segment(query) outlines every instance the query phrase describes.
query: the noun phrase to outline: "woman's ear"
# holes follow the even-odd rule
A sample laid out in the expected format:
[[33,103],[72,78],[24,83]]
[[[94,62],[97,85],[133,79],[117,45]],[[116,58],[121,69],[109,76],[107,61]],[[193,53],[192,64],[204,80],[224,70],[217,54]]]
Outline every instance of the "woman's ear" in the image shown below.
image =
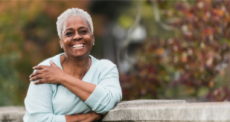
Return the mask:
[[92,38],[92,42],[94,46],[95,44],[95,38],[94,33],[91,38]]
[[59,43],[61,48],[63,48],[62,42],[60,38],[59,40]]

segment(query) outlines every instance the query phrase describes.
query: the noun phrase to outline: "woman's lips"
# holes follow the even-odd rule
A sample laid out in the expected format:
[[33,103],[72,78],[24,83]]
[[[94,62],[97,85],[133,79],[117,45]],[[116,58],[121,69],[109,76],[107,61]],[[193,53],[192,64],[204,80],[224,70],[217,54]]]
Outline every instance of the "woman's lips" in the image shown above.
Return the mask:
[[84,47],[84,44],[77,44],[72,46],[74,47],[72,48],[76,49],[80,49]]

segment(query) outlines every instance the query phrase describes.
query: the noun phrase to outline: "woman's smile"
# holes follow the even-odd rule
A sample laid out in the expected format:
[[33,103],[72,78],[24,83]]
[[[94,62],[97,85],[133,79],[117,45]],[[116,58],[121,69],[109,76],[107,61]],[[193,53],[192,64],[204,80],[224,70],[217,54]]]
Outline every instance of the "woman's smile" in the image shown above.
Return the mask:
[[77,44],[72,47],[75,49],[80,49],[84,48],[84,44]]

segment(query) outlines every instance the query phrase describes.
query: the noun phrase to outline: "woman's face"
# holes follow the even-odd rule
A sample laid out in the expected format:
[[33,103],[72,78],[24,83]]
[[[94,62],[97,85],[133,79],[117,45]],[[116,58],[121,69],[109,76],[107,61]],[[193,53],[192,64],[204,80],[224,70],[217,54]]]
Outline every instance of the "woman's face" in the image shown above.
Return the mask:
[[62,40],[59,41],[65,52],[68,56],[79,57],[88,57],[92,48],[92,46],[94,42],[94,36],[91,32],[89,25],[85,19],[79,16],[70,16],[66,21],[63,28],[62,35]]

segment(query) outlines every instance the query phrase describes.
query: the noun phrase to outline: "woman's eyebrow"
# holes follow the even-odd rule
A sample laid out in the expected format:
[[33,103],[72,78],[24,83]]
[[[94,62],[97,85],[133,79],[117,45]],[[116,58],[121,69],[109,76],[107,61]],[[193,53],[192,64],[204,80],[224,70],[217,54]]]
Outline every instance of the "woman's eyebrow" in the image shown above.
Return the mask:
[[67,28],[69,29],[65,29],[68,30],[73,30],[73,28]]
[[[89,29],[87,27],[83,26],[82,26],[77,29],[80,29],[84,28]],[[64,31],[71,30],[75,30],[72,28],[68,28]]]
[[79,29],[85,28],[88,29],[88,28],[84,26],[80,26],[82,27],[79,27]]
[[71,28],[67,28],[69,29],[65,29],[64,32],[65,34],[66,32],[66,31],[70,30],[74,30]]

